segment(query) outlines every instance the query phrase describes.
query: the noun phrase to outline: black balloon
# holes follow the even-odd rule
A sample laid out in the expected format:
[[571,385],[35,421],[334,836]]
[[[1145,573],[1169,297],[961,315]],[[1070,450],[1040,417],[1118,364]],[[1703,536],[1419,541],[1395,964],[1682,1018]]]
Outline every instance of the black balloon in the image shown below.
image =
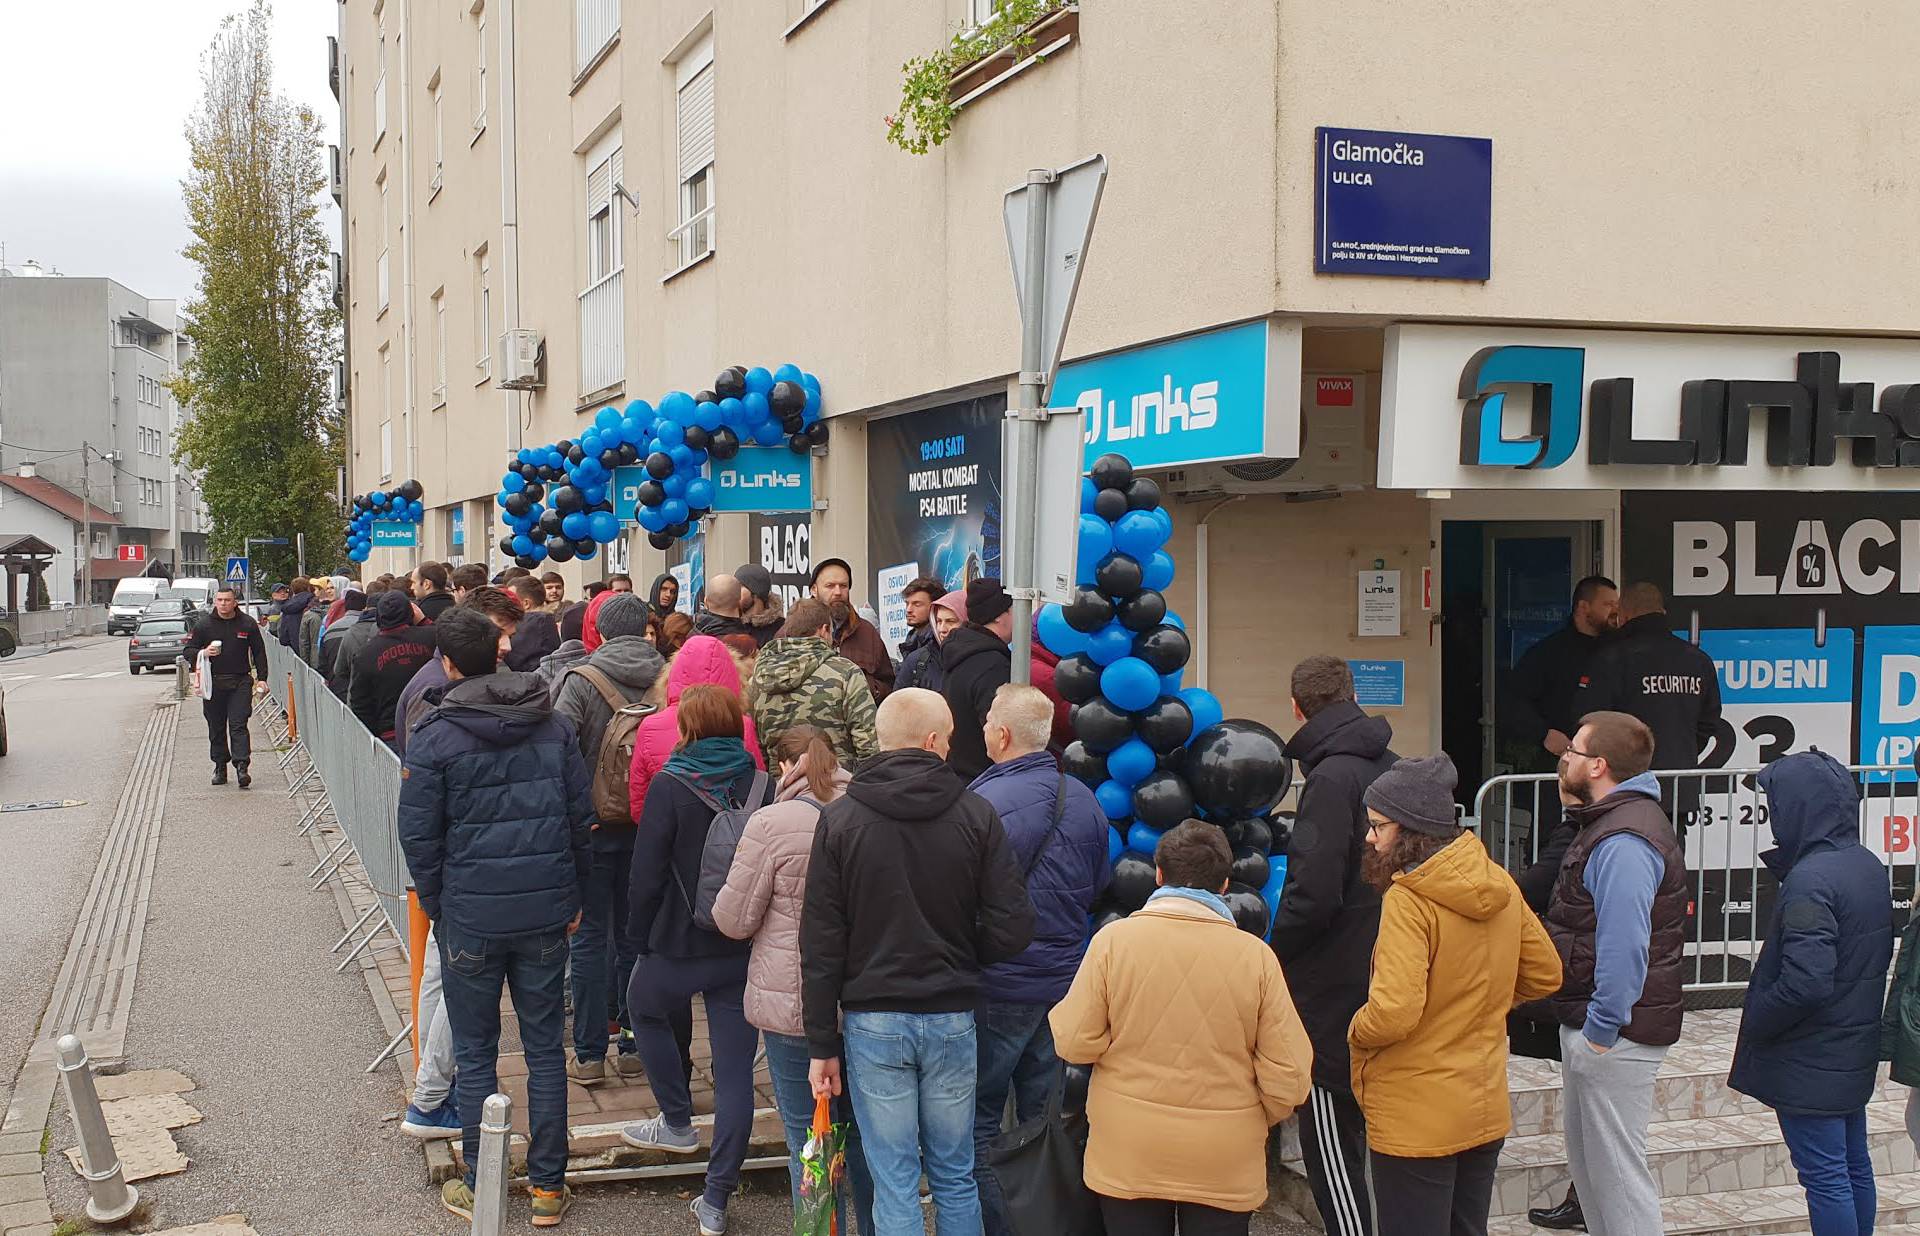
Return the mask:
[[639,458],[639,448],[630,442],[621,442],[617,449],[617,453],[620,465],[624,466],[636,463]]
[[811,444],[807,435],[801,431],[792,431],[788,440],[789,450],[798,455],[805,455],[811,450]]
[[397,492],[409,502],[418,500],[423,496],[424,490],[420,482],[409,478],[398,487]]
[[828,423],[823,419],[816,421],[806,429],[810,443],[814,446],[823,446],[827,443],[829,435]]
[[1103,755],[1117,747],[1131,735],[1133,728],[1131,716],[1117,709],[1103,698],[1094,698],[1078,706],[1073,712],[1072,725],[1075,733],[1089,751]]
[[551,507],[563,514],[570,513],[583,509],[585,503],[583,494],[577,487],[570,485],[561,485],[553,490],[551,497]]
[[622,463],[619,449],[610,447],[602,450],[598,457],[601,466],[610,472]]
[[1130,913],[1141,908],[1156,889],[1157,883],[1153,860],[1130,851],[1122,854],[1114,863],[1107,894],[1115,904]]
[[653,548],[663,550],[670,548],[676,539],[663,531],[648,534],[648,542]]
[[1224,819],[1211,821],[1219,827],[1230,848],[1236,851],[1242,847],[1244,841],[1246,820],[1242,819]]
[[554,448],[564,457],[569,454],[574,444],[571,440],[565,439],[561,439],[556,443]]
[[565,453],[568,461],[575,465],[582,463],[587,456],[583,446],[576,444]]
[[1115,552],[1102,561],[1096,570],[1095,582],[1100,591],[1117,600],[1131,597],[1141,591],[1144,581],[1143,569],[1138,561],[1126,554]]
[[1133,655],[1147,662],[1158,675],[1172,674],[1186,665],[1191,655],[1191,642],[1183,629],[1169,624],[1163,624],[1138,634],[1133,643]]
[[565,562],[574,558],[575,554],[574,544],[563,536],[548,537],[545,543],[549,560],[560,562]]
[[[1273,833],[1271,825],[1264,818],[1254,817],[1241,821],[1241,844],[1265,854],[1272,853]],[[1265,880],[1257,882],[1260,887],[1264,887]]]
[[517,465],[512,470],[520,474],[525,481],[532,482],[540,479],[538,466],[530,463]]
[[734,367],[729,367],[716,376],[713,392],[720,399],[739,398],[745,395],[744,370]]
[[674,461],[670,455],[664,452],[655,452],[646,456],[645,467],[649,475],[657,479],[663,479],[673,474],[675,467]]
[[1118,489],[1100,489],[1096,495],[1093,512],[1098,517],[1111,523],[1127,513],[1128,508],[1125,493]]
[[514,538],[511,534],[501,537],[498,543],[498,548],[503,555],[514,556]]
[[514,558],[515,564],[529,570],[533,569],[539,565],[539,560],[527,555],[519,555]]
[[738,437],[734,431],[724,426],[712,432],[708,451],[714,459],[727,460],[737,455],[741,445]]
[[804,387],[796,382],[782,380],[774,384],[768,396],[769,403],[773,412],[778,416],[797,415],[802,414],[806,401],[806,392]]
[[1232,913],[1239,928],[1264,939],[1270,924],[1266,902],[1257,889],[1242,885],[1231,885],[1224,899]]
[[668,526],[664,531],[672,538],[677,539],[684,537],[691,527],[689,522],[683,521]]
[[364,509],[368,504],[368,496],[364,494],[356,494],[352,500],[352,505],[357,509]]
[[707,450],[712,442],[712,435],[709,431],[697,425],[687,426],[684,432],[684,442],[692,450]]
[[709,403],[718,403],[719,397],[716,391],[708,389],[696,393],[694,397],[696,404]]
[[1092,633],[1106,626],[1112,620],[1115,610],[1114,603],[1097,589],[1085,586],[1077,586],[1073,598],[1062,607],[1062,614],[1069,626],[1084,633]]
[[1133,477],[1131,465],[1125,456],[1115,453],[1107,453],[1097,458],[1089,470],[1090,477],[1099,488],[1124,490],[1131,484]]
[[509,514],[517,518],[527,515],[531,508],[533,502],[523,493],[509,494],[502,508]]
[[1187,749],[1182,746],[1160,754],[1156,757],[1156,767],[1161,770],[1170,771],[1178,773],[1183,771],[1186,759]]
[[664,488],[658,480],[650,479],[642,482],[636,489],[636,501],[643,506],[657,506],[664,501],[666,496]]
[[1287,854],[1290,844],[1295,817],[1290,814],[1277,814],[1269,820],[1272,836],[1272,840],[1269,849],[1270,854],[1281,855]]
[[1161,491],[1156,482],[1149,478],[1141,477],[1134,479],[1126,490],[1126,501],[1129,509],[1150,511],[1158,508],[1162,501]]
[[576,555],[585,555],[593,552],[597,544],[591,537],[582,537],[572,542]]
[[1246,816],[1264,813],[1279,799],[1289,784],[1292,770],[1279,737],[1270,728],[1251,720],[1231,719],[1215,725],[1194,738],[1189,748],[1187,772],[1196,801],[1211,814]]
[[539,518],[537,526],[543,535],[549,537],[561,534],[564,520],[566,515],[558,509],[547,509]]
[[543,485],[535,483],[526,486],[522,492],[526,494],[530,501],[537,502],[541,501],[545,495],[545,489]]
[[1166,754],[1181,750],[1192,732],[1193,718],[1190,707],[1176,695],[1161,697],[1139,714],[1136,724],[1137,731],[1144,742],[1157,753]]
[[1270,875],[1270,867],[1266,851],[1247,843],[1234,848],[1230,879],[1234,882],[1248,885],[1257,889],[1264,888]]
[[1165,620],[1167,607],[1163,594],[1155,590],[1144,589],[1137,594],[1118,603],[1115,613],[1124,628],[1136,632],[1145,632],[1157,626]]
[[1061,659],[1055,668],[1055,689],[1068,703],[1078,705],[1085,704],[1099,696],[1101,667],[1086,653],[1076,653]]
[[1193,816],[1194,798],[1185,781],[1179,774],[1156,770],[1134,788],[1135,816],[1152,829],[1165,829],[1173,827]]
[[1067,775],[1075,777],[1091,787],[1095,787],[1107,778],[1106,761],[1104,756],[1090,752],[1082,742],[1075,740],[1064,749],[1061,758],[1061,768]]

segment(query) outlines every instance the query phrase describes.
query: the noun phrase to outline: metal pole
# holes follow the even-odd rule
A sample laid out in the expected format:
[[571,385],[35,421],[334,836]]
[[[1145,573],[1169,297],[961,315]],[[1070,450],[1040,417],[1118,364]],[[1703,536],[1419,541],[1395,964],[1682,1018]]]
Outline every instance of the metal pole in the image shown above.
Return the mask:
[[1031,654],[1034,607],[1039,451],[1039,419],[1045,415],[1044,331],[1048,206],[1055,173],[1049,169],[1031,169],[1027,176],[1027,220],[1025,276],[1021,291],[1023,325],[1020,376],[1020,408],[1009,424],[1014,436],[1014,454],[1019,461],[1017,505],[1021,518],[1014,530],[1017,573],[1012,589],[1011,682],[1031,684]]
[[475,1176],[473,1217],[470,1236],[502,1236],[508,1181],[508,1156],[510,1132],[511,1100],[506,1094],[496,1093],[485,1099],[479,1130],[479,1148]]
[[79,1138],[83,1178],[87,1181],[89,1197],[85,1212],[94,1223],[111,1224],[124,1219],[137,1207],[138,1192],[126,1182],[108,1130],[84,1045],[78,1035],[66,1034],[57,1041],[58,1068],[62,1076],[70,1114]]
[[303,576],[307,575],[305,557],[304,532],[296,532],[295,537],[297,561],[296,574]]
[[84,441],[81,449],[83,529],[82,560],[83,583],[80,605],[91,606],[92,562],[93,555],[91,543],[91,502],[89,464],[89,447]]

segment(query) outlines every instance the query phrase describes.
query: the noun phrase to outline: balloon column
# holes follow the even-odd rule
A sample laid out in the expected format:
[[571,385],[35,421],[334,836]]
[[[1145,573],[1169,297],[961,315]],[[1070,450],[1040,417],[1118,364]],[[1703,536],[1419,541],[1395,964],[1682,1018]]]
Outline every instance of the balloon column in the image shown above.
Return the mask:
[[1174,578],[1175,564],[1165,548],[1174,526],[1154,480],[1135,476],[1123,455],[1101,455],[1082,482],[1077,592],[1070,604],[1044,606],[1037,618],[1038,636],[1059,659],[1055,687],[1071,706],[1075,739],[1063,756],[1064,768],[1091,786],[1111,825],[1109,851],[1114,873],[1104,904],[1096,908],[1096,928],[1141,907],[1155,888],[1153,851],[1164,831],[1192,817],[1221,826],[1235,854],[1227,901],[1241,927],[1266,937],[1285,874],[1285,854],[1277,855],[1270,813],[1291,782],[1291,768],[1278,735],[1257,721],[1224,719],[1222,704],[1210,691],[1181,684],[1192,646],[1181,618],[1169,610],[1163,591]]
[[345,530],[344,547],[351,562],[363,563],[368,560],[372,546],[372,525],[377,522],[398,522],[418,524],[424,520],[423,487],[417,480],[410,479],[389,490],[357,495],[353,498]]
[[693,536],[714,502],[713,482],[702,473],[709,459],[731,460],[744,444],[783,445],[800,454],[827,441],[827,427],[820,417],[820,384],[815,377],[788,363],[776,369],[731,367],[717,375],[713,388],[694,394],[670,391],[654,406],[637,399],[621,409],[603,407],[579,440],[522,450],[510,459],[496,500],[509,533],[500,540],[500,550],[527,569],[547,560],[587,559],[621,532],[610,496],[615,468],[643,464],[647,476],[638,486],[634,517],[656,549],[665,549],[678,539]]

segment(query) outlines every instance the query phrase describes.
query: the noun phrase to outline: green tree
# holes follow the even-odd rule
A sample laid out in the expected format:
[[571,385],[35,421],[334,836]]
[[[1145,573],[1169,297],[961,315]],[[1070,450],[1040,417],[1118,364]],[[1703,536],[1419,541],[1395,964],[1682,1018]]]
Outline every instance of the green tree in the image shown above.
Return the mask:
[[194,351],[173,389],[193,413],[178,435],[177,458],[200,473],[211,520],[210,558],[241,552],[247,537],[286,537],[286,547],[260,547],[255,573],[284,578],[294,573],[294,534],[305,533],[310,572],[318,573],[340,560],[342,519],[335,495],[336,469],[344,460],[345,427],[329,391],[331,366],[338,349],[339,321],[326,287],[331,247],[320,221],[320,194],[325,191],[320,120],[275,91],[269,35],[271,9],[266,0],[255,0],[249,9],[226,19],[202,59],[203,98],[187,127],[192,164],[182,191],[193,239],[183,253],[199,267],[199,288],[184,312]]

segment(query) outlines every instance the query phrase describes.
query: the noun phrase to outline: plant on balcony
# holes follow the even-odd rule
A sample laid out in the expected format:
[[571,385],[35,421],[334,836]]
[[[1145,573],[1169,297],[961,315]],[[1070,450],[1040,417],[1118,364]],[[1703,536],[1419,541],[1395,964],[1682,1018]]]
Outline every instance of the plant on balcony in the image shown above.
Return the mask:
[[903,64],[903,91],[899,109],[885,119],[888,140],[909,153],[924,154],[948,140],[957,111],[951,87],[955,77],[969,66],[1009,48],[1022,52],[1034,43],[1033,26],[1051,14],[1073,4],[1076,0],[1004,0],[989,21],[955,33],[946,47]]

